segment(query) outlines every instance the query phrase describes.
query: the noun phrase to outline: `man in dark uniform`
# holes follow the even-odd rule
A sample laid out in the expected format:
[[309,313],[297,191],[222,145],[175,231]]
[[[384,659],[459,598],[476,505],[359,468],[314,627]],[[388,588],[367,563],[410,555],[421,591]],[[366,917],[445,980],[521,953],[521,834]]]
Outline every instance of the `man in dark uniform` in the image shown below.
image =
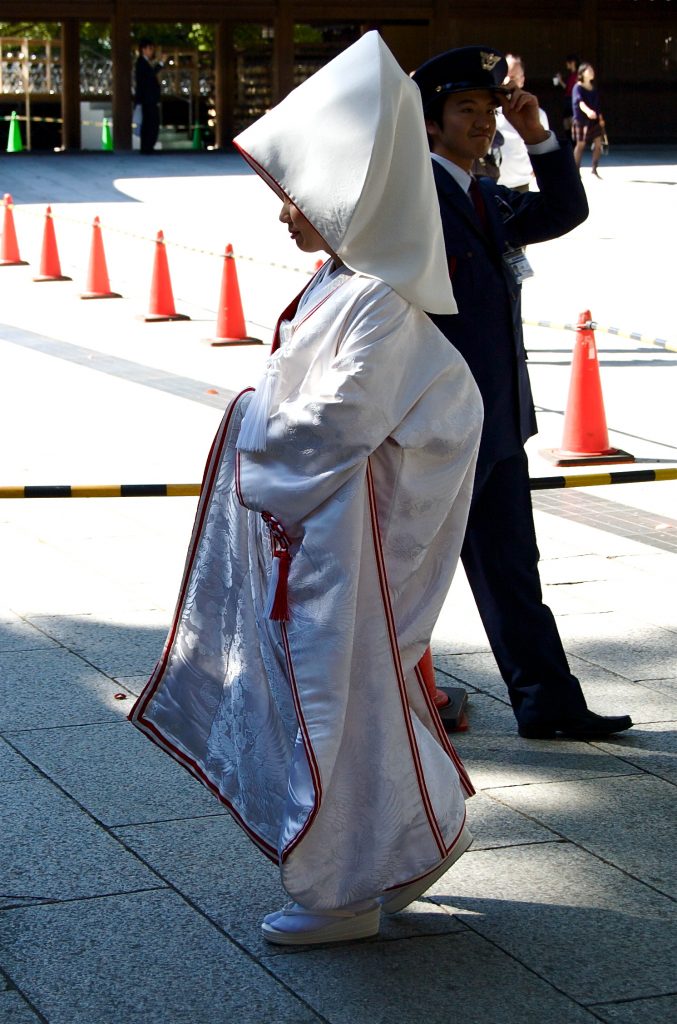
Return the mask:
[[139,53],[135,67],[135,92],[134,103],[141,106],[141,130],[140,134],[141,152],[145,154],[153,153],[158,138],[159,128],[159,116],[160,86],[156,75],[161,65],[153,63],[155,55],[155,46],[152,40],[147,38],[142,38],[139,42],[138,49]]
[[[527,369],[521,322],[521,281],[531,274],[522,247],[560,236],[587,219],[587,201],[569,147],[561,149],[555,137],[540,124],[537,97],[513,86],[501,87],[508,69],[504,57],[489,46],[473,46],[449,51],[423,64],[412,76],[421,89],[444,231],[449,269],[459,310],[456,316],[433,316],[437,325],[465,357],[483,396],[485,415],[473,500],[461,558],[495,657],[510,696],[520,735],[527,738],[600,738],[632,727],[630,716],[605,717],[589,711],[578,680],[571,674],[553,615],[542,599],[527,459],[522,445],[537,429]],[[495,113],[498,105],[527,145],[540,193],[522,193],[500,186],[487,178],[474,179],[470,173],[473,162],[488,153],[495,130]]]

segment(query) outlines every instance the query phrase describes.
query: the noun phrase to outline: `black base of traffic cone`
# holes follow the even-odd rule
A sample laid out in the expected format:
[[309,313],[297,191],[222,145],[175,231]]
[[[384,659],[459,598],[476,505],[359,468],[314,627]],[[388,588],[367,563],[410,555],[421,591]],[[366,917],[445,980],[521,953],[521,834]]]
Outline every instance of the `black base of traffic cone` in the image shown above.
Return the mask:
[[239,338],[225,338],[211,337],[203,339],[205,343],[215,347],[221,347],[241,345],[261,345],[265,343],[260,339],[251,337]]
[[188,321],[192,318],[187,315],[175,313],[176,314],[145,314],[139,318],[145,322],[157,322],[180,321]]
[[633,455],[623,450],[617,449],[612,449],[605,453],[593,454],[578,454],[574,452],[569,452],[559,449],[540,449],[539,454],[548,461],[557,466],[600,465],[619,463],[632,463],[636,461]]
[[449,697],[449,702],[444,706],[437,709],[447,732],[465,731],[468,726],[465,710],[467,703],[467,693],[463,688],[437,686],[437,690]]

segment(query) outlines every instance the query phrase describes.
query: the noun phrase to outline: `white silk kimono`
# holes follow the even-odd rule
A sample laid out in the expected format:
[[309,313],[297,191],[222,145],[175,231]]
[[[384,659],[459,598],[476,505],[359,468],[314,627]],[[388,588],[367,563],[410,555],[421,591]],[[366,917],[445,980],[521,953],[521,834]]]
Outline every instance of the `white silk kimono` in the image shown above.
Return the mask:
[[[280,866],[283,884],[292,897],[307,908],[335,908],[373,897],[433,869],[454,846],[464,823],[464,797],[474,792],[461,763],[452,748],[417,669],[452,579],[465,528],[482,417],[480,397],[465,362],[424,313],[382,282],[342,268],[329,274],[327,265],[310,284],[290,322],[281,324],[282,343],[269,361],[273,382],[264,452],[238,451],[238,432],[252,392],[243,392],[227,409],[210,454],[178,604],[163,655],[130,717],[135,724],[222,800],[253,841]],[[288,619],[270,620],[271,590],[281,587],[276,563],[281,552],[286,556]]]

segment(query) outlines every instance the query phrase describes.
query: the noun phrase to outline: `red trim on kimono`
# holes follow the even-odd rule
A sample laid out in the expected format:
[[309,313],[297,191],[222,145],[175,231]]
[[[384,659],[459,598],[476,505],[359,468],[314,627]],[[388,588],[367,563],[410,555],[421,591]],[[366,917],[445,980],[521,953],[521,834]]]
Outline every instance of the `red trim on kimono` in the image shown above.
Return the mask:
[[382,548],[371,465],[368,460],[366,477],[371,519],[371,523],[378,574],[393,660],[407,732],[420,793],[433,836],[442,855],[446,856],[447,847],[436,817],[426,785],[419,752],[414,733],[406,690],[406,684],[398,647],[394,618],[391,605],[384,557]]
[[137,719],[145,710],[166,668],[168,657],[176,635],[189,581],[197,551],[199,535],[201,535],[211,492],[213,488],[220,463],[223,448],[232,416],[238,403],[245,393],[254,390],[247,387],[233,399],[227,414],[224,418],[212,444],[203,477],[199,502],[189,552],[185,567],[173,622],[161,657],[152,676],[128,715],[130,721]]
[[155,725],[144,718],[144,712],[159,686],[166,671],[170,652],[176,636],[191,574],[204,524],[206,512],[214,485],[232,416],[239,401],[251,388],[246,388],[234,398],[211,446],[203,478],[200,498],[188,556],[173,620],[163,653],[149,681],[129,713],[128,719],[153,742],[176,760],[222,802],[248,836],[273,863],[279,864],[279,855],[276,849],[246,823],[238,811],[205,774],[195,760],[191,758],[162,735]]
[[251,829],[231,802],[221,793],[216,785],[203,773],[198,764],[173,745],[162,735],[154,724],[137,718],[134,723],[149,739],[180,763],[187,771],[207,788],[226,808],[247,835],[274,863],[279,864],[278,850]]
[[462,787],[469,797],[475,795],[475,790],[461,760],[449,738],[438,711],[437,707],[431,698],[420,668],[416,664],[415,669],[416,676],[438,735],[441,744],[453,762],[457,770]]
[[[406,882],[384,888],[384,892],[392,892],[403,888],[423,878],[436,868],[434,866],[419,875],[407,880]],[[466,823],[466,812],[464,808],[463,821],[458,833],[453,841],[446,850],[446,856],[449,856],[460,838]]]
[[285,861],[307,832],[320,809],[322,798],[322,786],[320,773],[309,732],[303,713],[295,674],[292,660],[291,649],[285,623],[281,622],[280,626],[294,705],[312,778],[314,790],[314,800],[313,807],[300,830],[281,852],[281,863]]

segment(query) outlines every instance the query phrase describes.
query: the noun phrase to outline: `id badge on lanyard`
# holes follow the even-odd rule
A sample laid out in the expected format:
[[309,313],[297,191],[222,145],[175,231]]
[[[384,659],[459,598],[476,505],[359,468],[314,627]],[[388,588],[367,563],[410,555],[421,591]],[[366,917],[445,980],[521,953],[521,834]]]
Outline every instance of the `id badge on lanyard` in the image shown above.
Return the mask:
[[[519,248],[506,248],[502,255],[505,265],[509,268],[516,281],[520,286],[524,280],[534,276],[534,272],[523,250]],[[514,212],[510,206],[500,196],[496,196],[495,198],[499,212],[505,225],[514,217]]]
[[517,283],[521,285],[524,280],[534,276],[534,272],[525,254],[521,248],[507,249],[503,252],[502,257],[506,265],[512,273]]

